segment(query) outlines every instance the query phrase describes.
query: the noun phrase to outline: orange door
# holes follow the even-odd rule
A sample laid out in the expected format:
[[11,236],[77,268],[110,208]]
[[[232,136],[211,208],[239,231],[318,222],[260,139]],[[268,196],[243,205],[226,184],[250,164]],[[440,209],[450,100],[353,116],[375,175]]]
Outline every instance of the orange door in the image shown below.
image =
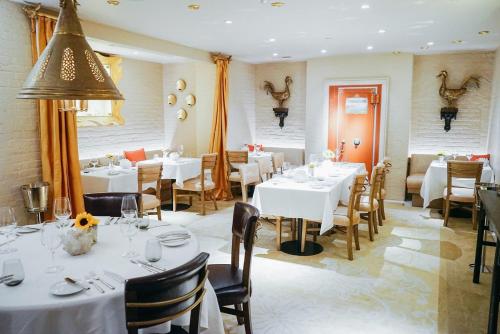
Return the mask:
[[344,161],[365,163],[368,173],[371,173],[372,168],[378,161],[378,154],[380,121],[380,99],[381,85],[372,85],[364,86],[332,86],[330,89],[330,114],[329,149],[335,150],[340,147],[342,142],[345,142],[343,158]]

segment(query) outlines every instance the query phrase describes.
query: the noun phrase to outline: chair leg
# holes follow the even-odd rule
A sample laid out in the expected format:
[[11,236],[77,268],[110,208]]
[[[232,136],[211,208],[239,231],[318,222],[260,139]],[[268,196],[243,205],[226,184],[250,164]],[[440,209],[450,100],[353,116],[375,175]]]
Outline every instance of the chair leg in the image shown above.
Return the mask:
[[383,226],[383,219],[382,210],[380,206],[379,207],[377,211],[378,219],[378,224],[379,226]]
[[200,202],[201,200],[201,215],[205,215],[205,191],[201,191]]
[[373,232],[373,224],[372,215],[369,211],[368,214],[368,227],[369,237],[370,241],[374,241]]
[[294,242],[297,238],[296,227],[296,220],[294,217],[291,221],[291,238]]
[[301,235],[301,252],[304,252],[306,240],[307,224],[307,220],[304,219],[303,221]]
[[360,250],[359,238],[359,234],[358,225],[355,225],[354,228],[354,238],[356,249],[356,250]]
[[380,205],[382,217],[383,221],[384,220],[386,219],[385,210],[384,201],[382,198],[380,201]]
[[352,261],[353,259],[352,239],[353,235],[353,226],[348,226],[347,229],[347,245],[348,259]]
[[378,228],[377,215],[377,211],[375,210],[371,212],[372,222],[372,224],[374,231],[375,234],[378,234]]
[[281,237],[282,221],[282,217],[277,217],[276,220],[276,249],[279,250],[281,249]]
[[450,205],[450,201],[447,199],[446,198],[444,205],[444,226],[448,226],[449,214]]
[[189,196],[189,204],[190,206],[194,205],[192,204],[193,202],[192,201],[193,197],[191,196]]
[[246,302],[248,303],[243,303],[244,320],[245,324],[245,333],[248,334],[252,334],[252,330],[251,315],[250,301]]
[[[237,319],[238,325],[242,325],[246,322],[245,321],[244,317],[237,316]],[[243,311],[243,309],[242,304],[236,304],[234,305],[235,309],[235,310],[242,311]]]
[[472,206],[472,224],[473,230],[477,230],[477,212],[475,203],[473,203]]
[[246,185],[243,184],[243,181],[241,184],[242,196],[243,202],[247,203],[247,189]]
[[173,189],[173,200],[172,198],[173,204],[173,212],[176,212],[177,202],[177,190],[175,189]]
[[159,221],[163,220],[162,219],[161,208],[161,206],[158,206],[157,209],[157,216]]
[[213,202],[215,210],[218,210],[216,198],[215,194],[215,190],[211,192],[211,195]]

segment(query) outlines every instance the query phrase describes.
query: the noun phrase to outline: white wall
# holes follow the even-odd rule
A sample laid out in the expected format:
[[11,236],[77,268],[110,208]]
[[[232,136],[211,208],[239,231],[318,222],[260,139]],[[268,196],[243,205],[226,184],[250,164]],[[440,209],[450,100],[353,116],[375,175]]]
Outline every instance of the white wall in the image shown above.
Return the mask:
[[0,198],[0,206],[14,207],[18,222],[24,224],[34,217],[26,214],[24,208],[21,193],[19,187],[24,184],[33,182],[41,179],[41,171],[38,124],[38,115],[34,101],[16,99],[17,94],[32,67],[30,34],[29,21],[21,9],[20,5],[7,1],[0,1],[0,130]]
[[215,64],[206,62],[196,62],[196,94],[197,99],[196,116],[196,129],[197,151],[197,156],[208,152],[213,113],[215,84],[215,76],[216,68]]
[[[265,146],[305,148],[306,91],[306,62],[281,62],[256,65],[255,106],[255,118],[256,136],[255,141]],[[293,82],[290,87],[291,95],[289,99],[285,102],[285,107],[289,108],[288,116],[285,119],[283,128],[279,128],[279,119],[274,115],[273,108],[278,107],[277,101],[273,99],[271,95],[267,95],[263,88],[265,80],[271,82],[275,87],[276,91],[282,91],[286,88],[284,80],[287,75],[292,77]]]
[[123,58],[122,64],[123,76],[117,86],[125,98],[122,110],[122,114],[125,120],[125,124],[121,126],[95,127],[78,127],[78,141],[80,158],[84,159],[103,155],[107,153],[122,154],[124,150],[131,150],[143,147],[147,150],[163,148],[164,140],[163,102],[162,65],[154,63]]
[[[474,53],[440,54],[436,55],[414,56],[412,114],[410,144],[410,153],[436,153],[440,151],[463,154],[470,152],[477,153],[486,153],[491,99],[491,89],[493,70],[494,53],[490,52]],[[459,111],[456,120],[452,120],[450,132],[444,132],[444,120],[440,120],[440,109],[446,105],[439,96],[439,89],[442,79],[435,76],[442,70],[447,70],[449,75],[447,83],[448,88],[459,88],[464,79],[472,75],[480,77],[480,89],[472,89],[459,99],[457,105]]]
[[232,60],[229,66],[229,93],[228,116],[228,141],[227,143],[228,149],[237,150],[241,149],[245,144],[256,143],[256,102],[255,98],[256,94],[255,86],[256,80],[256,65],[249,64]]
[[500,48],[497,49],[494,61],[494,73],[493,86],[491,108],[491,123],[489,135],[488,147],[488,151],[491,155],[491,162],[495,172],[497,182],[500,175]]
[[413,56],[409,54],[394,55],[390,54],[375,54],[373,55],[355,55],[320,58],[307,61],[307,76],[306,141],[306,156],[311,153],[324,151],[327,147],[328,129],[328,107],[324,103],[327,92],[325,85],[327,81],[332,80],[367,78],[387,78],[389,82],[389,100],[385,149],[386,155],[391,157],[393,165],[392,172],[388,175],[387,184],[388,198],[402,200],[404,196],[406,169],[408,153],[408,136],[410,125],[413,66]]

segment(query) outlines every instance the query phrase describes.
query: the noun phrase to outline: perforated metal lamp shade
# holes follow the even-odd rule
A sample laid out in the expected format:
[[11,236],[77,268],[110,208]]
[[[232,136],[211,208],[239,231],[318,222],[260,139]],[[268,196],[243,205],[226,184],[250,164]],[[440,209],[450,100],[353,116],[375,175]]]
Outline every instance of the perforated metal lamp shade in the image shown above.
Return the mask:
[[17,97],[21,99],[73,100],[123,100],[123,97],[102,65],[92,49],[86,41],[81,25],[76,12],[76,0],[60,0],[61,8],[53,36],[31,71]]

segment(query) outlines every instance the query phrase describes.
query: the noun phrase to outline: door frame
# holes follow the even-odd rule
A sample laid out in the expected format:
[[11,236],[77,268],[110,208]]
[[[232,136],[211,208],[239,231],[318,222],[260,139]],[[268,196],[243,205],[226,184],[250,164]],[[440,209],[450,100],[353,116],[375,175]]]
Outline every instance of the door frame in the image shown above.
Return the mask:
[[326,136],[323,143],[324,147],[328,147],[329,112],[330,102],[330,86],[357,85],[382,85],[382,95],[380,103],[381,107],[380,118],[379,147],[379,154],[378,161],[382,161],[386,154],[387,132],[387,119],[389,100],[388,92],[389,92],[389,77],[369,77],[367,78],[357,78],[335,79],[329,79],[325,81],[324,88],[324,95],[323,114],[327,115],[326,126]]

